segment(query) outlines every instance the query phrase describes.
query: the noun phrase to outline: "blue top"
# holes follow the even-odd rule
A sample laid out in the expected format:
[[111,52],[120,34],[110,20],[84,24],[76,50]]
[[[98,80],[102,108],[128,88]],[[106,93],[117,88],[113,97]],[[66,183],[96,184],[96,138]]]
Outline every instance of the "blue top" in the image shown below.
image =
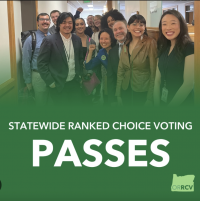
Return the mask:
[[87,70],[91,70],[92,69],[98,65],[101,64],[107,69],[108,63],[108,55],[105,49],[103,48],[101,49],[100,49],[96,57],[91,60],[87,63],[85,63],[85,67]]
[[[33,69],[37,70],[37,59],[39,52],[41,44],[44,38],[46,37],[43,32],[38,29],[35,33],[36,33],[36,45],[34,53],[33,54],[32,61],[31,63],[32,49],[32,37],[31,35],[25,40],[24,45],[22,51],[22,60],[23,76],[25,80],[25,83],[30,83],[32,82],[31,75],[31,70]],[[48,31],[47,35],[51,35]]]

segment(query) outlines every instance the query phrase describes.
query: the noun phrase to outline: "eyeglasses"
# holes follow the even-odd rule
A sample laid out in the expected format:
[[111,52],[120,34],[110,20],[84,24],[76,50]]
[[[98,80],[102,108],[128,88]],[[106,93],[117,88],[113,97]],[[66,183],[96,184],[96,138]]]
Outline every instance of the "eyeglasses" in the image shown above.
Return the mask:
[[51,20],[49,19],[39,18],[40,21],[45,21],[49,22]]

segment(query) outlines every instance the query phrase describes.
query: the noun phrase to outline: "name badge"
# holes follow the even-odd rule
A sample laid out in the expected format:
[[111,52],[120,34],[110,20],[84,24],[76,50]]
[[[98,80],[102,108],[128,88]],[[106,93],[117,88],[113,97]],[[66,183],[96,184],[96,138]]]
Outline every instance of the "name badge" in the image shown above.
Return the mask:
[[166,103],[167,103],[168,93],[168,89],[165,87],[163,87],[162,90],[161,100]]

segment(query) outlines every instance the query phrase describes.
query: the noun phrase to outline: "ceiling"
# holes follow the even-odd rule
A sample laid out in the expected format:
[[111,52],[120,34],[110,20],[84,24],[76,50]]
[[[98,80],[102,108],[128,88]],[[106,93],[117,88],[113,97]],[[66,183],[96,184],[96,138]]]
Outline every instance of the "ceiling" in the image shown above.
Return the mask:
[[[83,3],[83,1],[68,1],[69,4],[75,8],[81,7],[85,10],[83,11],[88,10],[103,10],[104,8],[104,4],[105,6],[107,5],[107,1],[90,1],[90,3]],[[93,7],[88,7],[88,5],[93,5]]]
[[[70,5],[76,9],[79,7],[81,7],[85,10],[83,11],[96,10],[102,11],[104,10],[104,6],[108,5],[107,4],[107,1],[98,1],[94,0],[96,1],[91,1],[88,3],[83,3],[83,1],[67,1]],[[162,1],[162,7],[164,8],[172,6],[183,3],[191,3],[195,1]],[[125,10],[125,1],[119,1],[120,3],[120,10]],[[88,7],[88,5],[93,5],[93,7]]]
[[[82,7],[85,10],[104,10],[104,6],[108,5],[107,4],[107,1],[98,1],[94,0],[96,1],[90,1],[90,3],[83,3],[83,1],[68,1],[68,3],[72,6],[77,9],[78,7]],[[120,3],[120,10],[125,10],[125,1],[119,1]],[[93,5],[93,9],[90,9],[92,8],[87,6],[89,5]]]

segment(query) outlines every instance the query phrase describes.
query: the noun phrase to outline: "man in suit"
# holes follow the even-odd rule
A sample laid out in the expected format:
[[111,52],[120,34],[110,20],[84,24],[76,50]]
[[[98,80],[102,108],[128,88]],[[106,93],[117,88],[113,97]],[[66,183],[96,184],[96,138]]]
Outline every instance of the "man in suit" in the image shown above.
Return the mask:
[[82,70],[83,62],[84,61],[82,49],[82,43],[79,37],[72,33],[75,27],[75,21],[72,14],[68,12],[64,12],[60,14],[57,20],[57,25],[56,29],[57,33],[46,37],[41,46],[40,52],[38,58],[38,69],[41,76],[44,81],[49,88],[50,94],[55,104],[64,104],[71,107],[73,104],[77,103],[80,99],[80,86]]
[[[123,46],[126,39],[127,31],[127,22],[125,21],[116,21],[113,26],[113,30],[114,36],[117,41],[117,44],[109,51],[108,64],[107,74],[108,84],[108,93],[110,104],[117,103],[117,100],[115,96],[117,80],[117,74],[119,61],[122,47]],[[124,100],[126,99],[126,95],[122,95],[122,99],[124,96]]]
[[61,12],[57,10],[53,10],[52,12],[51,10],[50,16],[52,20],[52,22],[55,24],[53,26],[49,28],[49,33],[52,34],[56,33],[56,26],[57,18],[59,17],[60,13]]

